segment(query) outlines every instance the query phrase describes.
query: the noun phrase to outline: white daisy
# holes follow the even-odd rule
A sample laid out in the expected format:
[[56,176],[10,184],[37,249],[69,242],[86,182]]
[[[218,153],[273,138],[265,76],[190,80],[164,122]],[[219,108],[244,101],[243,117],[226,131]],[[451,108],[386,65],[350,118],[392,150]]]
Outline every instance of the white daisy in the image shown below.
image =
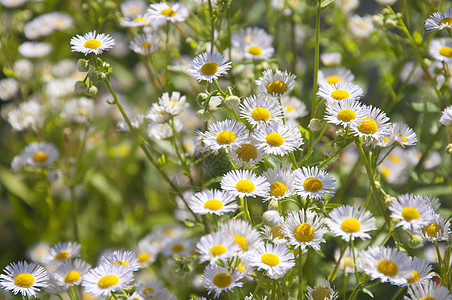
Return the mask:
[[195,193],[188,202],[189,207],[191,208],[194,213],[202,215],[209,214],[222,215],[226,213],[233,212],[237,209],[238,205],[235,201],[235,197],[221,190],[212,189],[210,190],[205,190],[201,192]]
[[117,264],[122,265],[128,267],[131,271],[136,271],[141,268],[137,256],[134,252],[130,251],[119,250],[115,250],[113,251],[109,251],[105,253],[100,257],[99,261],[99,265],[112,265]]
[[232,170],[224,175],[221,181],[221,188],[233,196],[242,198],[245,197],[251,197],[255,198],[256,196],[263,197],[267,195],[270,188],[270,185],[263,176],[258,176],[250,170]]
[[342,59],[342,54],[338,52],[331,52],[327,53],[324,53],[320,54],[320,61],[326,66],[334,66],[339,65]]
[[315,288],[307,287],[308,292],[306,294],[308,300],[332,300],[337,299],[338,295],[338,293],[334,291],[331,287],[330,283],[326,280],[322,278],[319,283]]
[[445,218],[438,214],[433,214],[430,220],[425,225],[420,228],[416,230],[416,233],[420,235],[424,238],[432,242],[440,240],[445,237],[451,234],[450,225],[450,220],[446,220]]
[[246,167],[251,167],[262,160],[264,154],[262,149],[257,147],[258,143],[255,139],[250,139],[249,141],[245,141],[239,144],[233,145],[228,153],[231,162],[237,167],[245,166]]
[[67,261],[80,256],[80,251],[81,245],[75,242],[60,242],[53,247],[49,249],[49,254],[42,258],[44,264],[56,263],[58,264],[62,262]]
[[325,242],[323,236],[328,230],[324,225],[324,221],[311,210],[302,210],[289,212],[283,223],[282,232],[286,238],[288,238],[288,243],[303,251],[309,247],[313,248],[315,250],[320,250],[320,244]]
[[337,248],[334,254],[334,256],[336,263],[340,258],[339,265],[340,263],[340,268],[343,272],[347,274],[355,272],[353,254],[351,248],[347,247],[341,259],[341,251],[344,251]]
[[164,109],[165,113],[170,114],[168,115],[175,116],[180,114],[186,109],[187,105],[185,101],[186,97],[185,96],[181,96],[180,92],[174,91],[173,91],[171,95],[171,96],[167,93],[162,93],[164,94],[160,97],[158,102],[160,106]]
[[27,102],[23,102],[16,108],[12,110],[8,113],[8,121],[13,129],[17,131],[22,131],[29,128],[32,129],[36,129],[40,128],[43,124],[44,119],[41,105],[35,101],[29,101]]
[[309,114],[309,112],[306,107],[305,103],[296,97],[286,96],[282,97],[281,98],[281,103],[283,107],[284,116],[287,122],[290,123],[294,122],[296,119],[300,118]]
[[89,122],[93,118],[94,112],[94,100],[82,97],[80,98],[76,98],[68,100],[64,105],[63,112],[63,116],[69,120],[73,121],[73,122],[81,124],[85,124]]
[[198,82],[204,80],[208,81],[211,84],[213,80],[217,80],[221,76],[228,73],[227,72],[232,66],[232,65],[225,56],[220,53],[216,53],[204,52],[195,57],[188,67],[187,72],[189,75],[194,77]]
[[42,263],[44,257],[49,254],[50,248],[48,244],[43,242],[40,242],[27,251],[27,256],[34,262],[40,264]]
[[355,126],[351,126],[352,132],[355,135],[363,138],[366,143],[370,143],[379,140],[385,136],[387,136],[389,131],[391,130],[391,126],[389,122],[389,119],[383,111],[376,107],[368,106],[368,112],[367,116],[358,120]]
[[278,165],[274,168],[269,169],[261,174],[268,179],[267,180],[270,184],[270,190],[268,195],[265,200],[278,200],[287,198],[293,195],[294,191],[293,184],[293,180],[290,166]]
[[21,261],[17,263],[12,263],[5,267],[3,271],[5,273],[0,275],[0,286],[7,291],[11,291],[15,295],[20,292],[23,298],[28,297],[36,297],[41,288],[47,287],[49,278],[47,273],[44,267],[31,263],[29,264],[25,261]]
[[158,253],[159,253],[161,247],[161,243],[159,242],[160,241],[147,239],[145,238],[139,242],[135,250],[134,250],[137,254],[138,262],[142,268],[148,267],[151,264],[156,261]]
[[412,257],[411,270],[412,275],[411,277],[407,279],[407,284],[418,284],[424,282],[426,282],[434,276],[434,273],[432,272],[433,268],[427,261],[422,260],[417,257]]
[[200,241],[196,244],[196,250],[199,254],[199,258],[201,263],[206,261],[210,261],[210,264],[214,264],[217,260],[231,257],[235,256],[240,249],[239,245],[235,243],[233,238],[227,234],[223,232],[215,232],[201,237]]
[[16,96],[19,91],[19,84],[18,82],[15,78],[9,77],[0,80],[0,99],[4,101],[6,101],[10,100],[15,96]]
[[48,55],[52,50],[53,48],[51,44],[43,42],[23,42],[18,48],[19,53],[23,56],[29,58],[41,58]]
[[72,45],[71,50],[73,52],[80,52],[86,54],[93,53],[97,55],[101,54],[103,51],[111,49],[114,45],[114,40],[110,35],[103,33],[97,35],[95,30],[85,34],[84,36],[77,35],[71,39],[70,44]]
[[187,238],[182,238],[178,237],[176,238],[170,238],[165,240],[161,248],[161,253],[166,257],[178,255],[181,256],[186,256],[193,252],[193,242],[191,239]]
[[294,182],[293,182],[296,193],[304,199],[324,199],[326,195],[332,195],[335,193],[331,190],[335,188],[335,179],[329,174],[325,171],[316,167],[303,167],[300,169],[296,169],[293,173]]
[[258,127],[252,136],[258,143],[257,147],[262,149],[266,154],[271,154],[283,156],[291,152],[299,149],[303,143],[303,139],[301,133],[299,129],[290,125],[284,125],[281,123],[272,123],[267,126]]
[[234,243],[238,244],[243,252],[250,251],[260,245],[262,241],[260,235],[258,231],[252,228],[251,224],[243,220],[239,219],[232,219],[225,223],[221,224],[221,230],[231,236],[233,237]]
[[413,129],[409,128],[406,124],[393,123],[392,130],[394,134],[395,141],[403,147],[408,146],[414,145],[418,142],[416,134]]
[[158,280],[152,281],[149,280],[145,282],[147,283],[139,282],[135,284],[136,291],[138,295],[142,297],[142,299],[160,299],[166,291],[162,286],[162,282]]
[[240,30],[232,35],[231,41],[233,46],[240,49],[242,54],[244,58],[248,59],[252,59],[263,60],[268,59],[272,56],[274,52],[274,48],[272,47],[273,37],[264,30],[260,28],[254,27],[248,27]]
[[440,118],[439,122],[445,126],[452,126],[452,105],[451,105],[447,107],[442,111],[442,114]]
[[178,22],[182,22],[186,20],[188,16],[188,10],[182,3],[178,2],[169,3],[165,2],[156,3],[150,4],[148,11],[152,18],[154,22],[160,22],[163,20],[168,21],[174,23]]
[[65,261],[61,264],[58,267],[51,275],[51,276],[57,285],[66,289],[73,285],[77,285],[81,284],[83,277],[91,268],[89,264],[84,261],[80,259],[76,259],[73,261]]
[[271,97],[281,97],[289,94],[292,90],[296,84],[295,82],[296,76],[286,71],[283,72],[276,68],[275,74],[273,74],[273,70],[269,69],[264,71],[262,76],[256,82],[259,94],[262,94]]
[[361,87],[351,82],[340,81],[336,84],[332,84],[328,83],[320,84],[319,89],[317,93],[318,96],[328,101],[336,102],[341,100],[350,99],[357,100],[364,95],[363,91]]
[[347,242],[356,238],[359,238],[363,240],[370,238],[369,231],[376,230],[377,228],[375,224],[376,220],[369,211],[356,205],[353,206],[349,205],[344,205],[334,209],[328,214],[329,218],[326,218],[325,221],[333,235],[339,236]]
[[389,208],[391,212],[391,217],[396,219],[402,220],[394,226],[399,227],[400,226],[407,230],[416,230],[424,226],[428,225],[433,215],[433,211],[425,202],[411,194],[404,194],[399,196],[390,203]]
[[439,61],[448,63],[452,63],[452,41],[445,39],[433,39],[430,44],[429,48],[429,52],[430,56]]
[[138,54],[145,55],[149,55],[153,53],[157,50],[159,46],[160,40],[156,35],[148,34],[143,34],[136,36],[130,43],[129,48],[133,51]]
[[408,296],[404,296],[404,300],[452,300],[452,295],[449,291],[448,288],[435,283],[433,280],[428,282],[412,285],[408,291]]
[[144,14],[138,14],[131,17],[125,19],[120,22],[120,25],[124,27],[141,27],[145,26],[150,25],[151,19],[152,16],[150,14],[146,13]]
[[283,277],[289,270],[295,266],[294,256],[285,245],[281,244],[273,245],[269,243],[261,244],[258,248],[251,252],[247,255],[250,265],[257,267],[260,270],[264,270],[266,275],[273,279],[277,280]]
[[318,81],[319,85],[326,84],[336,84],[340,81],[347,82],[351,82],[354,80],[354,76],[351,71],[345,68],[341,67],[336,67],[332,68],[323,68],[319,70],[318,75]]
[[111,265],[101,265],[95,268],[90,270],[84,277],[82,284],[83,288],[86,293],[90,293],[94,296],[100,296],[107,297],[110,293],[118,290],[124,288],[129,288],[133,280],[133,274],[131,269],[126,266],[119,264],[113,264]]
[[443,12],[435,12],[426,19],[425,23],[425,27],[427,32],[437,30],[448,29],[452,29],[452,8],[449,8],[449,9]]
[[234,120],[227,119],[223,121],[215,123],[209,126],[208,131],[204,133],[203,143],[208,147],[215,153],[222,149],[229,150],[230,147],[238,145],[244,142],[248,139],[248,132],[244,125]]
[[278,102],[263,95],[246,97],[240,105],[240,116],[245,119],[251,124],[257,126],[266,125],[272,122],[276,122],[282,120],[283,116],[281,107]]
[[352,99],[347,99],[337,102],[327,102],[326,105],[325,120],[330,123],[343,126],[344,128],[351,127],[351,124],[355,124],[367,115],[367,110],[363,108],[361,103]]
[[52,144],[44,142],[34,142],[25,147],[21,153],[21,157],[24,162],[28,165],[32,167],[48,167],[55,161],[59,154],[58,151]]
[[208,265],[206,268],[202,277],[204,286],[208,291],[209,296],[214,291],[214,298],[218,298],[223,291],[227,292],[231,290],[236,287],[242,287],[243,283],[238,281],[243,278],[243,274],[236,270],[231,273],[227,268],[216,265]]
[[[369,36],[375,28],[373,24],[373,17],[369,15],[364,16],[362,17],[358,15],[352,15],[348,17],[348,19],[347,26],[350,31],[356,38],[360,39],[364,39],[369,37]],[[359,1],[356,1],[358,5],[359,5]]]
[[273,243],[274,244],[282,244],[287,246],[288,244],[288,240],[282,231],[282,222],[281,224],[268,226],[264,225],[260,230],[263,237],[265,241],[269,241]]
[[121,13],[122,13],[124,17],[128,18],[132,18],[134,16],[142,14],[147,10],[147,6],[145,1],[137,0],[130,0],[124,2],[120,4]]

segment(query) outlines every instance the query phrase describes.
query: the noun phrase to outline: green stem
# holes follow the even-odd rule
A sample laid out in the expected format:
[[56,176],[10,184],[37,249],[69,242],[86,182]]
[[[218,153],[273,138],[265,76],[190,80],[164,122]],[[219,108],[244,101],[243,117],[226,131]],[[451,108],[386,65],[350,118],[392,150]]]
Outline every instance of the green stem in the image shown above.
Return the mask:
[[303,300],[303,278],[302,273],[303,263],[302,259],[303,255],[301,247],[299,247],[299,254],[298,252],[299,264],[299,284],[298,295],[298,299]]
[[214,31],[215,27],[214,26],[213,9],[212,5],[211,0],[208,0],[209,10],[210,17],[211,33],[211,47],[210,51],[212,55],[213,54],[214,48]]
[[400,287],[399,289],[394,295],[391,299],[392,300],[396,300],[398,297],[400,295],[404,292],[406,287]]
[[315,50],[314,69],[314,73],[313,94],[313,99],[312,106],[311,119],[315,118],[316,114],[317,104],[317,90],[318,88],[317,83],[318,79],[319,61],[320,36],[320,21],[321,5],[321,1],[319,0],[317,5],[316,18],[316,23],[315,44]]
[[262,283],[263,279],[263,277],[266,272],[264,271],[263,273],[259,275],[259,278],[258,278],[256,287],[253,292],[253,298],[257,298],[256,296],[259,289]]
[[344,247],[344,248],[341,252],[340,256],[335,266],[335,267],[329,277],[328,281],[329,281],[331,284],[333,280],[334,282],[335,275],[340,265],[341,261],[350,242],[347,242]]
[[441,125],[436,134],[430,142],[427,147],[424,151],[420,159],[415,168],[415,171],[419,171],[422,167],[424,162],[427,158],[433,147],[433,145],[440,135],[445,128],[445,126]]
[[328,122],[324,127],[314,143],[310,148],[308,152],[301,162],[299,166],[299,167],[303,165],[309,158],[312,154],[315,147],[322,137],[327,129],[329,125]]
[[[161,82],[159,74],[155,71],[156,69],[153,62],[152,57],[151,55],[146,56],[148,57],[149,64],[151,68],[152,72],[157,80],[159,86],[155,85],[157,90],[158,90],[162,93],[164,90],[162,82]],[[153,80],[152,82],[154,82]],[[146,65],[147,67],[147,64]]]
[[115,293],[113,291],[110,293],[112,297],[116,300],[118,300],[118,299]]
[[436,240],[434,242],[436,250],[438,263],[440,271],[441,279],[441,283],[444,284],[444,278],[443,274],[445,269],[445,265],[444,267],[443,262],[441,255],[438,243]]
[[350,242],[350,244],[352,252],[354,267],[355,274],[356,280],[356,284],[359,285],[358,271],[357,269],[356,258],[355,253],[354,240],[351,239]]

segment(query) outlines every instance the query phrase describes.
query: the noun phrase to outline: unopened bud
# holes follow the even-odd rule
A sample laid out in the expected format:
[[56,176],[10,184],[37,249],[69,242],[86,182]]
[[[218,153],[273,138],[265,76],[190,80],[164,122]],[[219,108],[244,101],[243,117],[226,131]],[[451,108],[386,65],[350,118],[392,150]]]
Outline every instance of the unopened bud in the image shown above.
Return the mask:
[[278,201],[273,199],[273,200],[270,201],[268,207],[268,209],[273,210],[278,210]]
[[209,96],[207,95],[209,94],[203,93],[199,93],[197,96],[197,103],[201,106],[202,106],[204,101],[206,101]]
[[230,96],[225,99],[225,104],[228,108],[233,109],[238,109],[238,108],[240,104],[240,98],[237,96],[233,96],[235,95],[231,96]]
[[448,144],[446,148],[446,150],[448,154],[452,154],[452,144]]
[[386,205],[391,205],[389,204],[396,200],[396,198],[391,196],[386,196],[388,197],[385,197],[384,201]]
[[422,246],[423,244],[423,238],[419,235],[413,235],[410,240],[408,244],[409,244],[409,247],[413,248],[417,248]]
[[207,121],[210,117],[210,116],[209,112],[204,110],[205,109],[201,109],[197,111],[197,116],[202,120]]
[[379,15],[374,15],[373,17],[373,21],[379,26],[383,26],[384,22],[384,17],[382,15],[378,14]]
[[88,95],[92,96],[96,94],[97,94],[98,90],[96,86],[93,85],[89,87],[88,91]]
[[386,19],[385,22],[385,26],[389,27],[390,28],[396,27],[397,26],[397,22],[391,19]]
[[87,72],[89,69],[89,61],[85,59],[79,59],[77,62],[77,70],[81,72]]
[[311,131],[315,132],[316,131],[320,131],[322,128],[322,121],[316,118],[312,118],[314,119],[311,119],[309,124],[308,127]]
[[263,217],[264,223],[271,227],[274,227],[279,225],[282,223],[282,219],[277,210],[269,210],[263,213]]
[[86,83],[87,82],[81,81],[76,81],[75,85],[74,86],[74,91],[77,93],[86,93],[88,89],[88,87]]

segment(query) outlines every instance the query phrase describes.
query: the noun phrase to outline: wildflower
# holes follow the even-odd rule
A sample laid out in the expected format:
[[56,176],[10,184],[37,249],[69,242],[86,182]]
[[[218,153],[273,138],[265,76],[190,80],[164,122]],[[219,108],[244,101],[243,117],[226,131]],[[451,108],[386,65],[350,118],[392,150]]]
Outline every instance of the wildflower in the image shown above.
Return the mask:
[[19,45],[18,49],[19,53],[25,57],[30,58],[41,58],[48,55],[52,51],[52,47],[49,43],[41,42],[25,42],[20,45]]
[[144,13],[146,14],[141,14],[135,15],[130,18],[125,19],[120,22],[120,25],[124,27],[142,27],[148,25],[150,25],[151,18],[152,16],[148,13]]
[[68,119],[77,123],[84,124],[88,123],[92,119],[94,111],[94,100],[83,97],[81,98],[75,98],[68,101],[64,104],[64,116]]
[[[162,286],[162,285],[161,281],[157,280],[153,281],[148,280],[146,283],[139,282],[135,283],[136,291],[143,299],[152,299],[162,297],[162,299],[164,298],[163,294],[167,291]],[[134,299],[136,298],[131,298]]]
[[0,274],[0,286],[7,291],[11,291],[15,295],[20,292],[23,298],[28,297],[36,297],[41,288],[44,288],[48,286],[47,282],[49,278],[45,268],[39,265],[32,263],[29,264],[25,261],[21,261],[17,263],[12,263],[5,267],[4,274]]
[[157,255],[160,250],[161,244],[158,240],[146,238],[139,242],[135,250],[136,255],[137,253],[138,262],[142,268],[148,267],[151,264],[157,259]]
[[61,242],[59,243],[58,243],[53,247],[49,249],[49,253],[45,258],[44,256],[43,261],[45,264],[56,263],[60,263],[65,261],[69,261],[71,259],[79,256],[80,254],[80,244],[79,244],[75,242]]
[[130,44],[129,48],[133,51],[138,54],[145,55],[149,55],[153,53],[157,50],[159,46],[160,40],[157,36],[150,34],[143,34],[136,36],[130,43]]
[[258,162],[262,161],[263,157],[263,150],[257,147],[258,143],[255,139],[250,139],[249,141],[245,141],[239,144],[233,145],[228,153],[231,163],[234,163],[236,167],[244,166],[249,167],[254,165]]
[[256,247],[262,243],[260,235],[258,231],[252,228],[251,224],[243,220],[239,219],[233,219],[221,225],[221,230],[231,236],[236,244],[240,246],[242,252],[252,251]]
[[84,261],[80,259],[76,259],[73,261],[65,261],[61,264],[58,267],[51,275],[57,285],[65,289],[69,288],[70,286],[77,285],[81,284],[83,277],[91,268],[89,264]]
[[363,39],[368,38],[371,33],[375,29],[373,25],[373,20],[372,16],[367,15],[362,17],[358,15],[353,15],[349,17],[348,21],[347,26],[350,31],[356,38]]
[[299,129],[290,125],[284,125],[280,123],[272,123],[267,126],[258,127],[252,136],[258,143],[257,147],[262,149],[266,154],[271,154],[283,156],[287,154],[300,148],[303,143],[303,140]]
[[217,260],[231,257],[235,256],[240,249],[239,245],[235,243],[233,238],[224,232],[216,232],[212,234],[204,235],[196,245],[196,250],[199,254],[200,262],[210,261],[210,264],[214,264]]
[[23,5],[28,1],[26,0],[1,0],[0,3],[2,5],[5,7],[10,8],[17,8]]
[[307,288],[308,292],[306,294],[308,300],[332,300],[337,299],[338,295],[331,287],[330,283],[326,280],[322,278],[319,283],[317,287],[313,288],[312,288],[308,286]]
[[295,264],[294,260],[294,256],[285,245],[279,244],[273,245],[269,243],[261,244],[258,248],[251,252],[247,256],[251,266],[257,267],[260,270],[264,270],[266,275],[275,280],[282,278]]
[[[15,62],[13,66],[13,67],[15,74],[18,79],[24,79],[22,80],[30,79],[33,75],[33,64],[30,60],[24,59],[20,59],[16,61]],[[5,89],[1,87],[1,82],[3,81],[0,81],[0,90],[4,90]],[[4,98],[0,96],[1,100],[2,99]],[[1,96],[1,91],[0,94]]]
[[338,102],[327,102],[326,105],[325,120],[330,123],[343,126],[344,128],[351,127],[353,123],[356,127],[357,122],[363,118],[367,115],[367,109],[363,108],[360,102],[349,98]]
[[412,257],[411,270],[412,275],[411,277],[407,279],[407,284],[418,284],[424,282],[426,282],[433,277],[434,273],[430,271],[434,270],[433,269],[431,265],[427,262],[418,258],[419,257]]
[[32,167],[48,167],[55,161],[58,156],[58,151],[52,144],[43,142],[34,142],[25,147],[22,151],[20,155],[24,163]]
[[258,176],[250,170],[232,170],[224,175],[221,181],[221,188],[231,195],[242,198],[245,197],[265,197],[270,189],[270,185],[263,176]]
[[408,291],[408,296],[404,296],[404,300],[434,300],[438,299],[445,300],[452,300],[452,295],[449,291],[448,288],[435,283],[436,282],[432,281],[412,285]]
[[165,240],[162,246],[161,251],[162,254],[167,257],[177,255],[182,256],[186,256],[193,252],[193,241],[190,239],[186,238],[182,238],[176,237],[178,238],[169,238]]
[[227,268],[216,265],[208,265],[206,268],[202,277],[203,279],[203,284],[208,291],[209,296],[213,291],[214,295],[214,298],[218,298],[223,291],[230,291],[236,287],[242,287],[243,283],[238,281],[244,276],[239,270],[235,270],[231,273]]
[[129,1],[122,2],[120,6],[121,12],[122,13],[124,17],[129,18],[142,14],[146,11],[147,7],[146,3],[144,1],[138,0],[129,0]]
[[428,224],[433,215],[432,209],[423,201],[417,197],[415,197],[411,194],[404,194],[397,197],[397,199],[392,201],[388,209],[391,211],[391,217],[396,218],[402,220],[396,224],[397,227],[401,226],[405,229],[410,230],[416,230]]
[[216,53],[204,52],[195,57],[188,67],[187,72],[189,75],[194,77],[198,82],[204,80],[208,81],[211,84],[213,80],[217,80],[221,76],[227,73],[227,71],[231,68],[232,64],[220,53]]
[[178,2],[172,3],[161,2],[157,3],[150,4],[148,11],[150,15],[154,22],[160,22],[163,20],[168,21],[174,23],[178,22],[182,22],[186,20],[188,16],[188,9],[182,4]]
[[264,29],[253,27],[249,27],[244,29],[240,29],[238,32],[233,34],[231,39],[233,47],[239,48],[242,52],[241,54],[247,59],[252,59],[263,60],[268,59],[272,56],[274,52],[274,48],[272,46],[273,38],[270,34],[266,33]]
[[304,199],[324,199],[325,195],[332,195],[335,193],[331,190],[335,188],[335,179],[329,174],[323,170],[316,167],[303,167],[300,169],[298,169],[293,172],[294,182],[293,182],[296,193]]
[[442,111],[442,114],[440,119],[439,122],[445,126],[452,126],[452,105],[451,105],[447,107]]
[[85,54],[86,57],[89,53],[93,53],[97,55],[101,54],[103,51],[111,49],[114,45],[114,40],[110,35],[103,33],[97,35],[95,30],[85,34],[84,36],[77,35],[71,39],[70,44],[72,45],[71,50],[73,52],[80,52]]
[[430,220],[424,225],[416,230],[416,233],[420,235],[424,238],[432,242],[437,241],[443,238],[448,236],[451,232],[450,227],[450,221],[445,219],[441,215],[437,214],[433,214]]
[[289,94],[294,87],[295,83],[296,76],[286,71],[283,72],[276,68],[275,75],[271,69],[270,69],[263,72],[263,76],[256,80],[256,84],[258,88],[258,93],[271,97],[281,97]]
[[358,100],[363,95],[363,91],[361,87],[350,82],[338,81],[338,83],[336,84],[325,83],[320,85],[317,95],[326,100],[329,101],[335,102],[343,100],[348,99]]
[[118,290],[124,288],[128,288],[133,280],[133,274],[131,269],[126,266],[119,264],[114,264],[110,265],[101,265],[91,270],[85,275],[83,280],[82,285],[86,293],[90,293],[94,296],[100,296],[107,297],[110,293]]
[[425,27],[427,32],[436,30],[451,29],[452,29],[452,10],[451,8],[443,12],[435,12],[426,19],[425,23]]
[[[339,65],[342,59],[342,54],[338,52],[330,52],[328,53],[323,53],[320,55],[320,59],[323,64],[328,67],[333,66]],[[354,79],[350,80],[351,81]]]
[[228,194],[224,191],[213,189],[209,190],[205,190],[201,192],[194,194],[192,198],[188,202],[189,207],[196,213],[202,215],[209,214],[222,215],[226,213],[232,212],[236,210],[238,206],[235,202],[235,197]]
[[354,76],[351,71],[342,67],[335,67],[333,68],[323,68],[319,70],[318,75],[318,81],[319,85],[326,84],[326,83],[331,84],[336,84],[340,81],[347,82],[351,82],[354,80]]
[[0,82],[0,99],[4,101],[7,101],[12,99],[18,93],[19,89],[19,84],[17,80],[11,77],[7,77],[9,78],[1,79]]
[[204,133],[205,138],[203,139],[203,143],[211,149],[215,153],[222,149],[229,150],[233,146],[235,146],[247,140],[248,136],[248,132],[243,124],[237,122],[232,120],[227,120],[215,123],[209,126],[208,131]]
[[415,145],[417,141],[417,138],[416,134],[413,129],[409,128],[406,124],[393,123],[392,126],[392,130],[394,134],[394,137],[395,141],[403,147],[408,146]]
[[48,244],[43,242],[40,242],[27,251],[27,255],[33,262],[38,263],[40,264],[45,256],[49,254],[49,252],[50,248]]
[[364,141],[368,143],[375,142],[386,136],[391,129],[391,124],[390,126],[389,119],[385,113],[378,108],[370,106],[367,107],[368,111],[366,117],[359,119],[355,125],[351,126],[352,132],[355,135],[364,138]]
[[451,63],[452,61],[452,42],[448,40],[444,39],[435,39],[431,41],[429,48],[429,52],[430,56],[437,60],[442,62]]
[[118,250],[114,250],[116,251],[109,251],[105,253],[100,257],[99,261],[99,265],[112,265],[117,264],[122,265],[128,267],[131,271],[136,271],[141,268],[140,267],[137,256],[134,252],[130,251]]
[[287,96],[283,96],[285,97],[281,97],[281,103],[283,107],[284,116],[288,124],[289,123],[295,123],[296,119],[300,118],[309,114],[305,104],[299,99],[297,97]]
[[291,172],[291,168],[288,166],[279,166],[279,165],[274,168],[269,169],[261,175],[267,178],[267,180],[270,184],[270,190],[268,195],[264,200],[271,200],[273,199],[278,200],[287,198],[293,195],[294,191],[293,184],[293,180]]
[[240,104],[240,116],[245,119],[251,124],[257,126],[263,125],[267,125],[270,123],[279,121],[283,118],[282,114],[282,110],[280,105],[272,99],[268,98],[263,95],[258,95],[245,98],[242,104]]

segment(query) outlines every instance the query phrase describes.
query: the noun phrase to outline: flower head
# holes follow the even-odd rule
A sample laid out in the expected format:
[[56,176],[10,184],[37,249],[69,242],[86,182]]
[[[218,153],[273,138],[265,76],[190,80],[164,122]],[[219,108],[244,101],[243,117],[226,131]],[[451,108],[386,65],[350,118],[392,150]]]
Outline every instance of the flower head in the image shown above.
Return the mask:
[[4,274],[0,274],[0,287],[8,291],[12,291],[15,295],[20,292],[24,298],[27,297],[34,297],[39,293],[40,289],[48,286],[47,282],[49,278],[47,273],[44,267],[37,265],[33,263],[28,264],[25,260],[17,263],[12,263],[4,268]]
[[71,39],[70,43],[72,46],[72,52],[80,52],[86,54],[93,53],[97,55],[101,54],[103,51],[111,49],[114,45],[114,40],[110,35],[103,33],[97,35],[95,30],[85,34],[84,36],[77,35]]
[[189,75],[194,77],[198,82],[204,80],[208,81],[211,84],[213,80],[217,80],[221,76],[227,73],[227,72],[231,67],[232,65],[225,56],[220,53],[216,53],[204,52],[195,57],[188,67],[187,72]]

